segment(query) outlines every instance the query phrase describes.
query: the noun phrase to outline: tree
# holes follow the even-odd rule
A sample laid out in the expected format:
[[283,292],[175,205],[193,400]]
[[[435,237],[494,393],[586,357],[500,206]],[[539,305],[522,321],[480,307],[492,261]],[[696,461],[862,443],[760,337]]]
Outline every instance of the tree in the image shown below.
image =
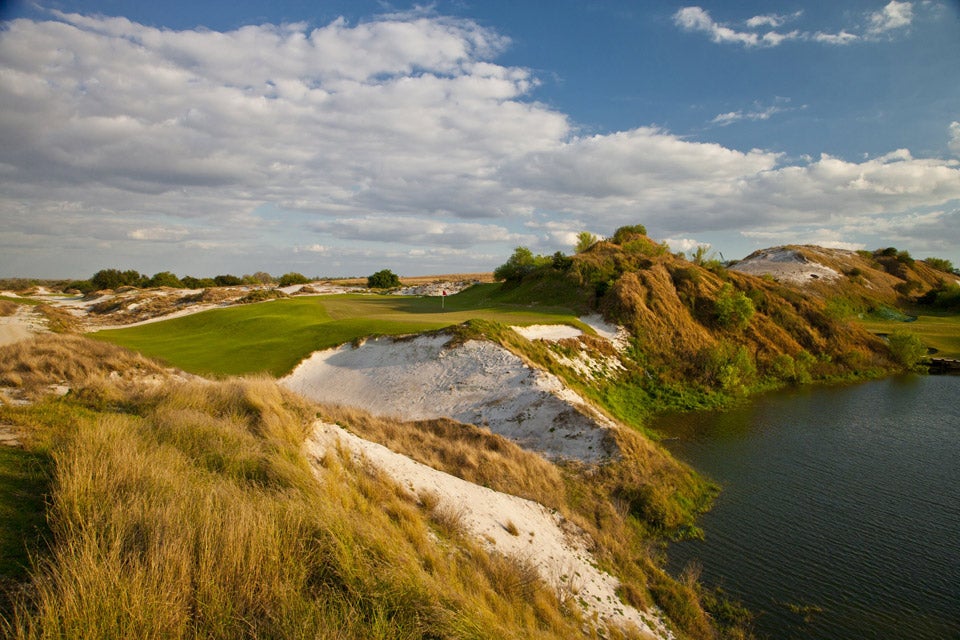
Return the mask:
[[646,236],[647,232],[645,226],[641,224],[624,226],[617,229],[610,241],[615,244],[621,245],[637,235]]
[[929,257],[923,260],[928,265],[933,268],[948,273],[953,273],[954,269],[951,261],[946,259],[933,257]]
[[927,354],[927,349],[916,335],[902,330],[897,330],[888,336],[888,345],[892,354],[897,362],[907,368],[911,368],[918,363],[923,356]]
[[147,286],[152,287],[160,287],[183,288],[183,283],[176,275],[168,271],[158,272],[148,281]]
[[228,286],[237,286],[243,284],[242,279],[238,277],[233,275],[226,274],[224,275],[218,275],[214,277],[214,281],[216,285],[221,287]]
[[247,282],[254,284],[271,284],[274,282],[274,278],[268,273],[261,270],[250,275],[245,275],[243,279]]
[[367,288],[387,289],[397,287],[401,284],[399,277],[390,270],[388,269],[383,269],[367,277]]
[[499,281],[516,282],[520,282],[526,276],[538,268],[544,266],[550,265],[554,262],[552,258],[539,255],[535,256],[529,248],[521,246],[516,248],[514,252],[506,263],[498,267],[494,270],[494,278]]
[[117,269],[103,269],[93,275],[91,282],[97,290],[110,289],[115,289],[124,286],[142,286],[147,283],[147,278],[134,270],[121,271]]
[[295,272],[290,272],[285,274],[279,279],[278,284],[281,287],[299,284],[306,284],[311,281],[302,274]]
[[586,251],[596,243],[598,239],[595,235],[587,231],[581,231],[577,236],[577,242],[575,248],[575,253],[582,253]]
[[193,289],[209,288],[217,286],[214,280],[210,278],[205,278],[199,279],[192,276],[186,276],[181,279],[181,281],[186,288]]

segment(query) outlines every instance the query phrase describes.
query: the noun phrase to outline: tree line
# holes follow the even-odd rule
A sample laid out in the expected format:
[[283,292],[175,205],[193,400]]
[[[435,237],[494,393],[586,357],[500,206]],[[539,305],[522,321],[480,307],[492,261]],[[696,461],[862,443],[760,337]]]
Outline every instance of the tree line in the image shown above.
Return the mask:
[[226,274],[203,278],[188,276],[179,277],[170,271],[163,271],[150,276],[142,274],[135,270],[124,270],[109,268],[98,271],[89,279],[69,282],[64,288],[77,290],[83,293],[125,287],[149,288],[162,287],[193,289],[216,287],[250,285],[268,285],[287,286],[307,283],[312,280],[297,272],[290,272],[276,278],[268,273],[260,271],[253,274],[238,276]]

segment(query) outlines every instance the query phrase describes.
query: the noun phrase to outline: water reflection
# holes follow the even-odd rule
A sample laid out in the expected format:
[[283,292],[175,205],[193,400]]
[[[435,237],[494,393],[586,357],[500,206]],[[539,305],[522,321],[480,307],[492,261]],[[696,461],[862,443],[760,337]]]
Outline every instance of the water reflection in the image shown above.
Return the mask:
[[665,417],[657,423],[668,448],[725,487],[714,510],[702,519],[707,541],[674,545],[669,553],[675,571],[692,561],[702,565],[704,581],[725,586],[761,614],[757,630],[773,638],[960,638],[960,402],[960,378],[908,376],[859,385],[800,389],[767,396],[728,411]]

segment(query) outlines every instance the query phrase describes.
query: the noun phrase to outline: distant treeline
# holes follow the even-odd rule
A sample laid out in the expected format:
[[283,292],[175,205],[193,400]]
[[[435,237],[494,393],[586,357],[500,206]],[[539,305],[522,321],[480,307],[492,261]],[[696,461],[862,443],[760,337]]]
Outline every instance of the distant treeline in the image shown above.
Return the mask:
[[249,275],[237,276],[228,274],[218,275],[212,278],[198,278],[191,276],[180,277],[169,271],[158,272],[151,277],[134,270],[102,269],[87,280],[68,281],[61,286],[65,290],[75,290],[85,293],[128,286],[142,288],[164,287],[194,289],[229,286],[250,285],[270,285],[285,286],[308,283],[312,280],[299,273],[291,272],[277,278],[266,272],[258,272]]

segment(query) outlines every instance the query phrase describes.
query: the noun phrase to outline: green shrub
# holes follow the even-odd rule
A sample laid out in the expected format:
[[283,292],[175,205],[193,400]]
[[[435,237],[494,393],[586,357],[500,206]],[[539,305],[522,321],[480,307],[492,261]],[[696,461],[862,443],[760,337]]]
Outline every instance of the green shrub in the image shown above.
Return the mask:
[[593,234],[587,231],[583,231],[577,234],[577,242],[575,248],[575,253],[582,253],[586,251],[596,243],[599,239]]
[[518,283],[525,277],[541,267],[553,264],[553,259],[540,255],[534,255],[529,248],[521,246],[516,248],[508,261],[494,270],[494,278],[498,281]]
[[397,287],[401,284],[399,277],[389,269],[383,269],[367,277],[367,288],[386,289]]
[[954,268],[951,261],[942,258],[930,257],[923,260],[927,265],[935,269],[949,273],[954,273]]
[[755,312],[754,304],[746,294],[739,290],[735,290],[730,283],[724,283],[714,303],[716,320],[723,328],[742,330],[748,326]]
[[140,287],[145,285],[148,279],[135,270],[131,270],[121,271],[117,269],[103,269],[94,274],[90,280],[96,290],[112,289],[116,289],[123,286],[129,286]]
[[901,330],[897,330],[888,336],[888,345],[893,356],[896,362],[907,368],[914,367],[927,352],[926,348],[921,341],[915,334]]
[[279,279],[278,284],[281,287],[299,284],[306,284],[311,281],[302,274],[295,272],[290,272],[285,274]]
[[617,229],[609,241],[615,244],[622,245],[626,242],[638,236],[647,236],[647,230],[644,225],[638,224],[634,225],[623,226]]
[[147,283],[147,287],[160,287],[183,288],[184,286],[181,280],[174,274],[168,271],[156,273]]

